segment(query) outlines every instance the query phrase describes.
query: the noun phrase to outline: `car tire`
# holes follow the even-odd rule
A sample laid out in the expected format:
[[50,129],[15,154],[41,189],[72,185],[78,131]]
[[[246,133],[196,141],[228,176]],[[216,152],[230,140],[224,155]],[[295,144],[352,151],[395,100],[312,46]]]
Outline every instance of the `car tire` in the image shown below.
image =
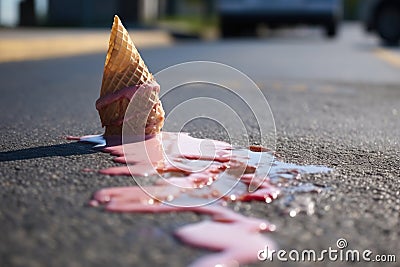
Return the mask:
[[256,28],[257,24],[255,22],[249,21],[244,20],[246,19],[241,19],[230,16],[229,17],[225,16],[221,16],[220,21],[220,29],[221,37],[224,38],[229,38],[245,36],[248,37],[252,37],[256,35]]
[[376,19],[375,23],[376,27],[376,30],[379,35],[386,43],[391,45],[398,44],[400,40],[400,6],[393,4],[383,4],[378,10],[376,14]]
[[325,25],[325,36],[328,38],[335,38],[337,36],[338,30],[338,23],[336,22],[331,22]]
[[232,18],[233,17],[221,16],[220,21],[220,29],[221,37],[224,38],[229,38],[236,37],[240,36],[240,27],[237,26],[239,25],[236,25],[235,21],[237,21]]

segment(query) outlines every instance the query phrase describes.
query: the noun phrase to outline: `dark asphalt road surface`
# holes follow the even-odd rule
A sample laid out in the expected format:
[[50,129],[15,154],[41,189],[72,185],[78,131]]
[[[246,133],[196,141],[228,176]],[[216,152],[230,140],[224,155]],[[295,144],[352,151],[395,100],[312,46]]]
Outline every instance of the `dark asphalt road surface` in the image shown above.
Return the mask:
[[[336,246],[337,238],[346,238],[351,249],[369,249],[375,254],[395,254],[400,261],[400,139],[400,70],[375,58],[372,52],[354,45],[349,38],[330,43],[310,32],[311,36],[283,37],[267,40],[247,40],[206,43],[184,43],[165,48],[142,49],[142,55],[154,73],[174,63],[198,59],[222,62],[235,66],[255,80],[268,100],[274,115],[277,129],[277,151],[286,162],[323,165],[336,169],[332,174],[307,175],[303,179],[331,188],[323,193],[310,195],[317,202],[315,215],[300,214],[293,218],[284,213],[278,202],[269,205],[254,203],[237,205],[239,212],[251,216],[266,218],[278,226],[278,230],[270,235],[282,249],[314,249],[318,251]],[[91,172],[81,172],[85,168],[99,169],[115,165],[109,155],[91,150],[91,146],[64,140],[65,135],[83,135],[103,132],[93,103],[98,97],[105,54],[96,54],[62,59],[0,64],[1,95],[0,102],[1,136],[0,169],[0,266],[185,266],[208,251],[185,246],[171,235],[176,227],[200,220],[201,216],[191,213],[145,214],[113,214],[86,206],[87,202],[93,192],[104,187],[132,185],[134,180],[126,177],[110,177]],[[195,135],[225,140],[224,133],[211,124],[194,124],[187,129]],[[350,264],[345,262],[322,262],[318,266],[344,266]],[[260,266],[298,266],[294,264],[274,262],[270,264],[259,262]],[[309,267],[309,262],[298,264]],[[381,266],[397,266],[387,263]]]

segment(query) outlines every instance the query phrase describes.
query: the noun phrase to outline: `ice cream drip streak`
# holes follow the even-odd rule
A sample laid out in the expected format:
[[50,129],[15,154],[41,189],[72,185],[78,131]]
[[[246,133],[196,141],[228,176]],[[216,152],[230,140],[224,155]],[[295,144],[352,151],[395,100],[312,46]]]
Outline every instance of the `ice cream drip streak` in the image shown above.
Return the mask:
[[139,87],[140,86],[136,85],[131,87],[126,87],[118,91],[113,92],[105,95],[99,98],[96,102],[96,109],[99,110],[111,104],[124,98],[128,100],[131,100],[134,94],[135,94]]
[[[105,108],[109,107],[112,104],[117,104],[122,105],[121,100],[125,99],[130,102],[136,93],[140,90],[150,90],[155,92],[158,94],[160,90],[160,85],[154,80],[141,85],[136,85],[128,87],[125,87],[119,90],[112,92],[106,94],[102,96],[97,100],[95,105],[97,110],[100,111]],[[123,124],[123,122],[129,120],[130,118],[126,118],[120,117],[122,118],[115,119],[108,124],[113,125],[119,126]],[[101,125],[104,126],[106,125]]]
[[[107,211],[116,212],[158,213],[165,212],[185,212],[190,211],[211,216],[209,220],[189,225],[177,229],[174,234],[183,242],[196,247],[207,248],[218,252],[200,258],[190,266],[236,266],[257,261],[257,252],[264,247],[275,248],[276,244],[262,233],[276,230],[275,226],[264,219],[246,217],[229,209],[226,204],[235,201],[261,201],[269,204],[280,195],[283,190],[272,183],[281,179],[294,179],[303,173],[326,172],[331,169],[317,166],[300,166],[277,161],[271,152],[261,147],[253,146],[248,149],[233,147],[227,143],[214,140],[193,138],[184,133],[175,133],[163,132],[145,141],[114,146],[105,146],[106,142],[101,136],[88,136],[79,138],[80,141],[96,143],[105,152],[115,156],[114,161],[126,165],[100,170],[101,173],[111,175],[133,175],[140,185],[149,176],[159,176],[154,185],[110,188],[100,190],[94,194],[90,204],[94,206],[103,206]],[[260,186],[253,192],[249,192],[248,188],[253,182]],[[316,188],[306,188],[312,191]]]

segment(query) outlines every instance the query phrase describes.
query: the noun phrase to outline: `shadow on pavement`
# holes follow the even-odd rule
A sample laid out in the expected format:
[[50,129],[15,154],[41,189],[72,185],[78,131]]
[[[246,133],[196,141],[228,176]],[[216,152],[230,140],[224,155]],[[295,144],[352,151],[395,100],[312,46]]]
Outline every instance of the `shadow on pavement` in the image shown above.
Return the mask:
[[17,150],[4,152],[0,152],[0,162],[13,161],[30,159],[50,157],[59,156],[68,156],[90,154],[97,153],[97,151],[93,149],[93,145],[89,144],[85,144],[77,142],[73,143],[69,143],[56,145],[35,147],[31,148]]

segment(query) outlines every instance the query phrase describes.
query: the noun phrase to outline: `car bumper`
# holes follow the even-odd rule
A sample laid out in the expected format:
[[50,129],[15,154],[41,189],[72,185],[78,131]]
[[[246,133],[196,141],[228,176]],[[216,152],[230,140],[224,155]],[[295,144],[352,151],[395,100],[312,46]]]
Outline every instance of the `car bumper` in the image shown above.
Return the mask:
[[227,18],[242,20],[249,22],[261,22],[269,24],[298,24],[302,23],[309,24],[318,24],[329,23],[340,19],[340,15],[336,13],[332,12],[280,12],[274,11],[276,12],[245,13],[233,12],[227,12],[221,13],[221,16]]

